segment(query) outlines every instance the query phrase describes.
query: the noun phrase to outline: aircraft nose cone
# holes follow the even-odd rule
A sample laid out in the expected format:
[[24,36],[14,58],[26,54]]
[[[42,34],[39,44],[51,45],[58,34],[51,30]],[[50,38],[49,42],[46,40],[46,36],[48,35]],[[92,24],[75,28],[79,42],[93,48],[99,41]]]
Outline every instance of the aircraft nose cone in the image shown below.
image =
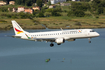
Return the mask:
[[100,36],[100,34],[98,33],[95,34],[98,36]]

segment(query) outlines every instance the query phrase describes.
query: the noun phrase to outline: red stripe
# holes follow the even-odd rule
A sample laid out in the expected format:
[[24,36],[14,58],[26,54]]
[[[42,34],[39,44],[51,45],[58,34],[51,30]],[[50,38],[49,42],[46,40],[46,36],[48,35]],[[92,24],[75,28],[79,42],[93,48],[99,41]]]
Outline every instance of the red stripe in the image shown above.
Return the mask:
[[16,31],[19,32],[23,32],[19,30],[15,28]]

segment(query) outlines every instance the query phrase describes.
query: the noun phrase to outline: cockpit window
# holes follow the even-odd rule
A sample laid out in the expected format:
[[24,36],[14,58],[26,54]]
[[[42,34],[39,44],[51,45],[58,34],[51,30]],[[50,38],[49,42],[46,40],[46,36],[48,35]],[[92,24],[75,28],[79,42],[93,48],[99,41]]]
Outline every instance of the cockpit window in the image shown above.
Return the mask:
[[93,30],[89,31],[92,32],[96,32]]

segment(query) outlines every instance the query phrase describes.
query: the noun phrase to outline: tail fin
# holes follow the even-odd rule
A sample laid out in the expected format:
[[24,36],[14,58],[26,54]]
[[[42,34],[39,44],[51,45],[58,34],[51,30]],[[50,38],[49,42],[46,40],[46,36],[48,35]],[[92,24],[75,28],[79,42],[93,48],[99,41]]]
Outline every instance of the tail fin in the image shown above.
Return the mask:
[[16,35],[20,35],[18,34],[24,33],[24,31],[15,20],[10,21],[12,22],[13,27],[15,34]]

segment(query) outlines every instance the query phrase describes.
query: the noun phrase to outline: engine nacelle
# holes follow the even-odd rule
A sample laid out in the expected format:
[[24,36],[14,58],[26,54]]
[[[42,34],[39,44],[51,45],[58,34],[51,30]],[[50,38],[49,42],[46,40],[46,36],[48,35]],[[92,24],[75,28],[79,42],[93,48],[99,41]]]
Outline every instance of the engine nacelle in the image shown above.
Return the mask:
[[58,44],[64,43],[66,41],[62,38],[59,38],[54,41]]

